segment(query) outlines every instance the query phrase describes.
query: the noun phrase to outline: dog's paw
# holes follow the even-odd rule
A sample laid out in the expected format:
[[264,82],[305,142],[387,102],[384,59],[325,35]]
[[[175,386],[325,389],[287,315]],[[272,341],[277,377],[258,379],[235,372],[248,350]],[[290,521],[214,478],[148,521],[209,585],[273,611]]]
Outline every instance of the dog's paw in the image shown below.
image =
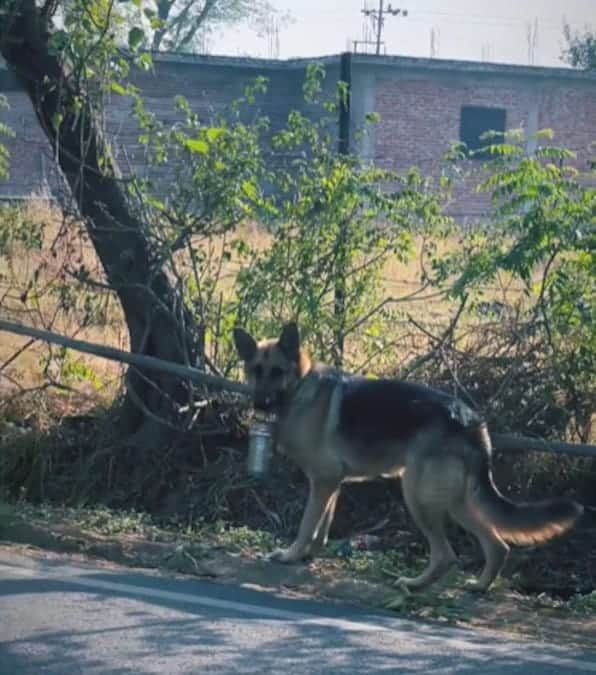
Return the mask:
[[475,579],[465,579],[463,586],[464,590],[474,594],[482,595],[488,593],[489,589],[486,584],[479,583],[479,581]]
[[411,593],[412,585],[412,579],[405,577],[398,577],[393,583],[394,586],[399,588],[407,594]]
[[278,549],[272,552],[268,557],[269,561],[279,562],[285,564],[290,564],[298,561],[301,558],[293,552],[291,548],[286,549]]

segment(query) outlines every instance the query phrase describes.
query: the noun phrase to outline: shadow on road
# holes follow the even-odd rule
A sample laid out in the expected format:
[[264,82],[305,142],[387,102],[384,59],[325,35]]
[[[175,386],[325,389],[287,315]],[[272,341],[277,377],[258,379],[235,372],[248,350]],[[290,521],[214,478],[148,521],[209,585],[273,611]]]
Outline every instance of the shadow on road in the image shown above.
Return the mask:
[[[44,673],[67,675],[74,673],[109,673],[117,675],[148,673],[305,673],[309,674],[443,672],[525,675],[588,672],[571,664],[569,653],[535,645],[509,641],[480,632],[454,630],[444,626],[398,621],[384,615],[375,616],[361,611],[303,601],[277,600],[266,594],[215,584],[118,573],[87,573],[76,577],[90,583],[119,583],[250,604],[266,608],[263,617],[227,607],[207,607],[172,599],[84,587],[77,583],[47,579],[19,578],[0,581],[0,671],[1,675]],[[298,619],[265,615],[271,609],[299,613]],[[596,671],[596,659],[583,655],[591,670]],[[14,623],[17,619],[33,627],[27,631]],[[348,617],[352,623],[345,623],[341,617]]]

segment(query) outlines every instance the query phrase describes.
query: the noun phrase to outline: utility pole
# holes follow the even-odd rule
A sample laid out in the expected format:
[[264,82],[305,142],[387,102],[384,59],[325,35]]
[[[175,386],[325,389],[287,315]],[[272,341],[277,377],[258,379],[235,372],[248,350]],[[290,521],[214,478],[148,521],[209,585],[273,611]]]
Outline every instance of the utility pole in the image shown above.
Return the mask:
[[384,8],[384,0],[379,0],[379,6],[377,10],[364,7],[361,11],[366,17],[371,17],[375,24],[376,34],[376,54],[380,55],[382,40],[381,41],[385,19],[385,15],[389,14],[393,16],[397,16],[400,15],[406,17],[408,14],[408,10],[392,7],[391,3],[388,4],[387,8]]
[[434,58],[438,55],[439,45],[439,31],[432,27],[430,33],[430,58]]
[[526,34],[528,46],[528,61],[530,65],[535,65],[535,57],[538,40],[538,20],[537,16],[534,20],[533,24],[528,22],[526,25]]
[[[336,269],[334,285],[334,298],[335,338],[333,348],[333,355],[334,365],[338,368],[343,367],[346,323],[346,290],[347,286],[346,263],[348,254],[347,245],[350,223],[344,219],[340,224],[336,242]],[[341,55],[340,66],[340,81],[346,86],[341,95],[339,110],[339,128],[338,151],[340,155],[347,156],[350,152],[351,95],[352,79],[351,54],[347,52]]]

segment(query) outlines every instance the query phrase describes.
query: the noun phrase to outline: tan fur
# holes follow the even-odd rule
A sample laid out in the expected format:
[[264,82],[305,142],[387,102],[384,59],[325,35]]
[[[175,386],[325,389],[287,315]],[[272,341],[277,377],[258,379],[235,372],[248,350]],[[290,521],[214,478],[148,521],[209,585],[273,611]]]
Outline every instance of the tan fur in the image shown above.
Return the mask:
[[490,457],[490,438],[485,424],[474,425],[457,437],[445,435],[444,429],[432,420],[405,442],[395,441],[378,444],[367,453],[338,432],[342,373],[320,366],[313,366],[307,354],[299,349],[298,329],[292,323],[285,327],[279,340],[268,340],[257,343],[244,331],[236,329],[234,336],[239,353],[244,361],[246,377],[253,389],[256,401],[266,402],[279,401],[277,438],[279,450],[300,467],[309,480],[310,493],[296,539],[288,549],[275,552],[272,557],[283,562],[297,561],[320,551],[326,544],[341,486],[343,482],[401,476],[405,503],[414,521],[426,538],[430,548],[430,559],[426,568],[417,577],[400,579],[399,583],[413,589],[422,588],[440,578],[457,560],[445,533],[445,522],[449,516],[477,538],[484,553],[485,565],[477,584],[479,590],[487,590],[502,569],[509,551],[506,541],[522,544],[542,542],[560,534],[574,525],[581,512],[580,505],[570,506],[568,518],[557,512],[552,517],[538,505],[530,505],[524,510],[503,498],[492,481],[489,465],[484,475],[479,467],[479,457]]

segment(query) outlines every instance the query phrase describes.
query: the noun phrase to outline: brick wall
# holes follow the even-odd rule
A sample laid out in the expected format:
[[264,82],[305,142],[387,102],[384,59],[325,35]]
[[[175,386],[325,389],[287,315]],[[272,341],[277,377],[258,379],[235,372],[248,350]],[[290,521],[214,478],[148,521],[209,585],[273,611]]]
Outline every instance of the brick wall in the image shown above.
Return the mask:
[[[589,146],[596,141],[596,83],[565,86],[559,81],[533,81],[529,78],[469,77],[440,74],[408,75],[381,75],[376,82],[375,108],[381,114],[381,122],[376,133],[374,158],[377,163],[388,168],[403,169],[416,165],[424,172],[438,177],[444,165],[441,159],[452,141],[459,141],[461,108],[468,105],[506,109],[506,128],[510,129],[522,127],[531,133],[541,128],[552,128],[556,134],[553,142],[578,152],[578,165],[585,168],[590,154]],[[473,188],[478,176],[455,185],[454,194],[455,200],[449,210],[461,220],[482,216],[487,206],[488,196],[476,193]],[[478,174],[479,161],[466,162],[466,168]]]
[[57,187],[57,174],[51,154],[49,144],[37,121],[28,98],[22,92],[12,91],[6,93],[10,108],[0,110],[0,120],[10,128],[15,134],[14,140],[3,137],[0,140],[8,149],[10,153],[10,178],[6,181],[0,179],[0,197],[21,197],[47,190],[46,186]]
[[[302,90],[305,74],[305,62],[289,68],[285,62],[265,62],[243,59],[206,57],[198,59],[166,59],[156,62],[154,72],[136,72],[132,82],[141,89],[146,108],[164,122],[172,123],[179,118],[175,110],[174,98],[179,94],[187,98],[192,109],[208,123],[229,112],[230,104],[243,95],[245,87],[259,75],[264,75],[268,80],[267,93],[259,95],[256,105],[243,107],[245,121],[261,114],[270,118],[270,134],[284,126],[289,111],[296,108],[311,116],[315,114],[313,107],[305,103]],[[16,132],[15,140],[3,140],[11,154],[11,174],[8,181],[0,181],[0,198],[21,197],[32,193],[57,191],[60,184],[59,175],[51,156],[51,149],[38,124],[28,99],[15,85],[14,78],[8,78],[10,87],[0,78],[0,93],[4,93],[10,105],[9,110],[0,110],[0,120]],[[115,155],[123,173],[135,172],[140,175],[149,174],[167,186],[167,168],[148,171],[144,156],[145,148],[139,144],[139,129],[131,108],[132,104],[129,98],[112,94],[106,117],[107,128]],[[326,89],[331,91],[338,76],[340,66],[332,61],[327,68]]]
[[[134,83],[141,89],[146,109],[154,113],[166,123],[174,123],[179,117],[175,110],[174,100],[177,95],[183,95],[188,101],[192,109],[207,123],[214,123],[219,116],[227,116],[231,102],[242,97],[245,88],[258,74],[264,74],[268,78],[267,93],[258,95],[256,105],[243,106],[242,118],[247,122],[259,115],[266,115],[270,121],[270,133],[280,129],[285,123],[290,110],[297,109],[309,114],[309,106],[305,105],[302,89],[305,74],[304,69],[289,70],[281,69],[269,69],[265,72],[239,67],[218,66],[214,68],[207,68],[191,64],[161,63],[154,73],[142,73],[136,75]],[[138,142],[139,132],[135,120],[130,113],[130,102],[125,97],[113,96],[108,117],[108,127],[124,169],[130,163],[136,171],[144,171],[144,149]],[[331,71],[329,81],[334,77]]]
[[[565,70],[442,61],[438,60],[352,55],[352,129],[359,127],[367,113],[380,112],[381,121],[373,135],[354,142],[352,148],[380,165],[400,170],[416,165],[424,172],[437,176],[441,169],[441,159],[450,142],[459,140],[461,105],[470,105],[505,108],[507,128],[523,126],[531,132],[543,127],[552,127],[556,132],[555,142],[579,152],[579,165],[584,167],[590,154],[590,144],[596,142],[596,74]],[[284,62],[222,57],[185,57],[163,56],[156,63],[155,73],[138,73],[135,82],[142,91],[147,109],[165,121],[175,121],[174,97],[181,93],[206,121],[227,111],[231,102],[242,95],[245,85],[258,74],[269,78],[268,92],[246,115],[265,114],[270,117],[273,131],[283,125],[290,110],[299,109],[311,115],[317,113],[304,103],[302,91],[306,61],[298,60]],[[10,111],[0,111],[0,119],[16,130],[17,140],[8,144],[12,152],[11,179],[0,183],[0,196],[20,196],[41,188],[45,179],[53,187],[57,181],[48,146],[26,98],[5,78],[0,77],[0,90],[6,93],[11,106]],[[108,129],[123,170],[145,171],[143,149],[138,142],[138,130],[127,99],[114,95],[108,113]],[[487,197],[475,193],[469,181],[456,187],[451,213],[462,220],[479,218],[486,211]],[[339,57],[320,58],[327,70],[326,91],[332,91],[339,76]]]

